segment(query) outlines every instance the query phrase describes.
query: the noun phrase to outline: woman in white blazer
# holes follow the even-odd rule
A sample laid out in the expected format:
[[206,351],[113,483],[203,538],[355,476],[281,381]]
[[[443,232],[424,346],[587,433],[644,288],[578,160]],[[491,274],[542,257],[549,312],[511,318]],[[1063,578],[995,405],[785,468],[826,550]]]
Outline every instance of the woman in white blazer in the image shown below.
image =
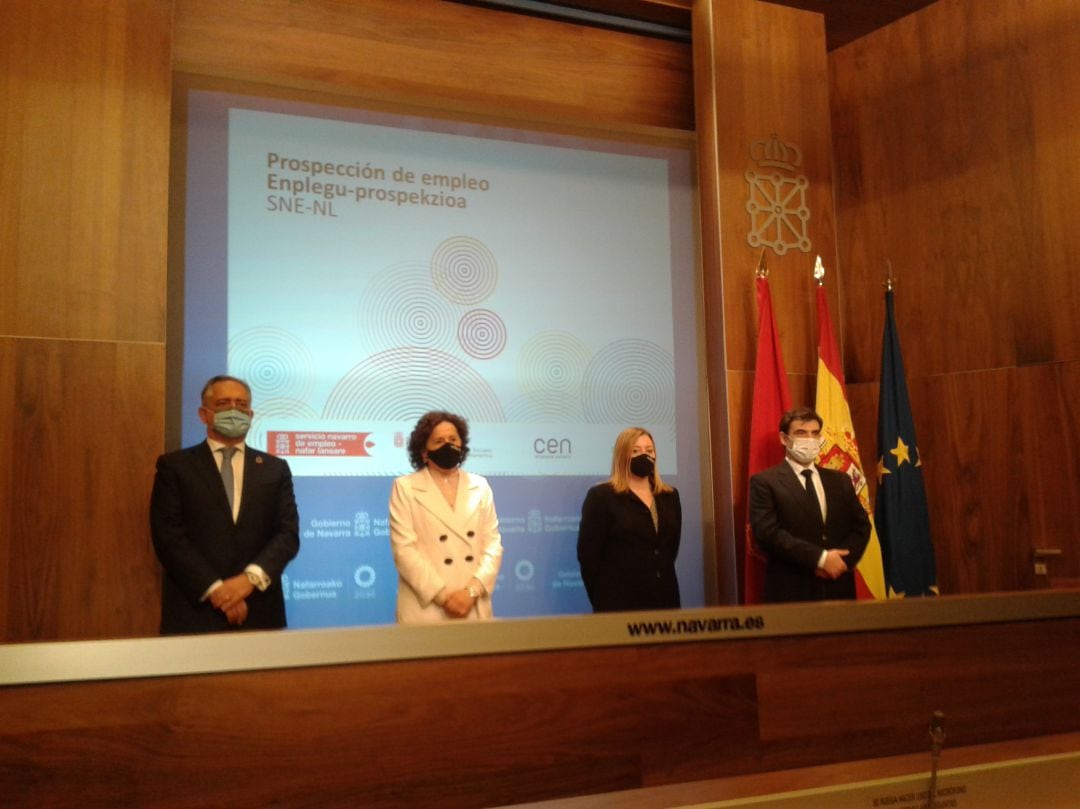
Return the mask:
[[417,623],[492,617],[491,597],[503,553],[491,488],[483,477],[463,471],[461,465],[468,453],[468,425],[461,416],[434,410],[421,416],[410,436],[408,447],[411,464],[418,471],[395,479],[389,501],[391,546],[399,577],[396,615],[399,623]]

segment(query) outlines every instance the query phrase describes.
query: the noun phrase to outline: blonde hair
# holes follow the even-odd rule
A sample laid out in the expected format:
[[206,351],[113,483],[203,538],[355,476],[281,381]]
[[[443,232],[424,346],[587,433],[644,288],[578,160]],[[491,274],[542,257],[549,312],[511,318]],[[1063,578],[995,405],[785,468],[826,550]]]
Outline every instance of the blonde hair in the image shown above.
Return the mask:
[[[613,451],[612,470],[609,483],[616,492],[623,493],[629,490],[629,471],[631,456],[634,444],[642,436],[646,436],[656,444],[650,432],[642,427],[629,427],[621,432],[616,439]],[[653,492],[658,493],[672,491],[671,487],[664,483],[659,476],[658,468],[654,466],[650,482]]]

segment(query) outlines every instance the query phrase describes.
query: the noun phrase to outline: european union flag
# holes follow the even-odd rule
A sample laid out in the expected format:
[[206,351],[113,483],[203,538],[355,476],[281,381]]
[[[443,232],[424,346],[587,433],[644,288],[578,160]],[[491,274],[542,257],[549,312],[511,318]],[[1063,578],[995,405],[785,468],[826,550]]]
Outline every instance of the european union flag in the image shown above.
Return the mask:
[[896,330],[893,305],[893,293],[890,287],[885,293],[886,313],[883,342],[878,420],[878,485],[874,517],[882,549],[886,580],[890,596],[911,597],[937,594],[936,563],[930,533],[927,500],[898,336]]

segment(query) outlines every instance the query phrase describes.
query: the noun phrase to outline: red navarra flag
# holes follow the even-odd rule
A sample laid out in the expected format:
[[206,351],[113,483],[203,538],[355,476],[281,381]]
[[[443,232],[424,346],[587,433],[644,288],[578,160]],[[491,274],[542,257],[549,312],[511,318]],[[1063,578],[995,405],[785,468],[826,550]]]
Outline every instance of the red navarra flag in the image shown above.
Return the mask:
[[[768,282],[763,272],[759,272],[756,282],[759,322],[752,411],[749,438],[749,454],[748,477],[781,462],[784,456],[784,451],[778,437],[780,419],[791,406],[791,397],[776,328]],[[748,515],[745,520],[744,577],[744,604],[756,604],[763,602],[766,559],[754,546]]]
[[819,330],[819,340],[816,400],[815,409],[824,420],[822,449],[817,462],[820,466],[845,472],[850,476],[859,499],[871,520],[871,532],[867,547],[855,570],[856,590],[858,599],[884,599],[886,595],[881,549],[870,506],[866,480],[861,467],[855,433],[846,396],[842,365],[829,314],[825,288],[820,282],[817,288],[817,311]]

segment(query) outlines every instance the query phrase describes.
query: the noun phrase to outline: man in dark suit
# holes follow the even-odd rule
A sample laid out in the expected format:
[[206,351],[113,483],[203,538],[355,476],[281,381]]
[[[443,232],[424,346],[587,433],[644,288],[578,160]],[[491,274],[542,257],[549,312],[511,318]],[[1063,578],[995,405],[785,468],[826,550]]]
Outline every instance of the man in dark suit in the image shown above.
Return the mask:
[[870,523],[848,476],[842,472],[814,466],[821,444],[822,419],[813,409],[805,407],[786,412],[780,422],[780,437],[786,456],[781,463],[751,477],[749,515],[755,543],[767,558],[765,597],[766,602],[814,601],[856,598],[854,570],[869,541]]
[[299,549],[298,519],[291,474],[286,461],[245,446],[244,441],[253,417],[250,388],[244,381],[228,376],[215,376],[203,387],[199,418],[207,426],[207,441],[159,457],[151,501],[150,515],[153,546],[164,568],[161,627],[162,635],[222,631],[232,628],[265,629],[286,627],[286,614],[280,575]]

